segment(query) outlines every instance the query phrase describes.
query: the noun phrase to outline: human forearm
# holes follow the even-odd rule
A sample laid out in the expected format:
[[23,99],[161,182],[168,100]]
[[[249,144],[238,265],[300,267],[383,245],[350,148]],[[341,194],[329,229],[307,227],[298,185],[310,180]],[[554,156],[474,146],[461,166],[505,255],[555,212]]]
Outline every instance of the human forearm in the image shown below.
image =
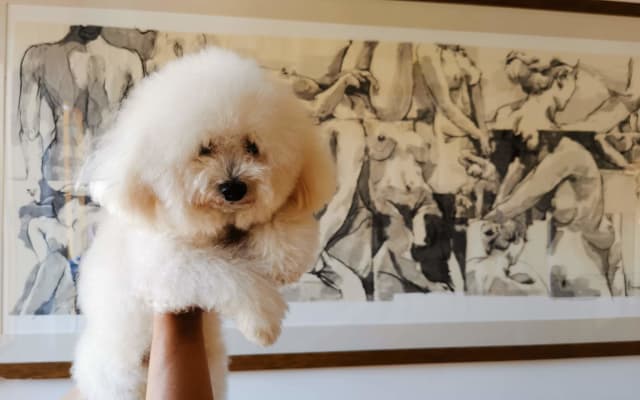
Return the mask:
[[202,310],[194,310],[180,314],[158,314],[154,317],[153,336],[149,363],[148,382],[146,400],[180,400],[184,399],[197,400],[213,400],[212,389],[209,376],[202,325]]
[[317,118],[324,118],[332,114],[337,106],[342,100],[344,96],[347,85],[347,79],[341,78],[330,87],[323,92],[317,95],[315,101],[316,106],[315,108]]
[[513,192],[505,198],[502,202],[498,203],[491,212],[487,215],[487,219],[495,220],[498,222],[516,217],[534,206],[545,194],[550,192],[563,178],[570,175],[561,170],[556,173],[547,173],[542,169],[538,169],[531,173],[513,189]]
[[[435,45],[420,45],[417,50],[417,56],[421,74],[428,89],[435,100],[440,111],[455,125],[471,137],[482,142],[486,142],[488,135],[473,122],[457,105],[452,102],[448,83],[443,69],[439,51]],[[478,110],[474,110],[477,114]]]
[[495,203],[499,204],[505,200],[511,193],[518,183],[522,180],[524,173],[524,167],[519,159],[515,159],[508,167],[507,172],[500,185],[496,196]]
[[482,132],[487,132],[486,119],[485,113],[484,100],[482,93],[482,89],[480,83],[470,86],[470,95],[473,107],[473,112],[477,125]]
[[465,115],[458,107],[453,104],[444,104],[441,108],[446,117],[452,122],[459,128],[466,133],[471,137],[479,141],[482,141],[486,139],[488,135],[479,128],[472,122],[470,118]]
[[544,177],[538,174],[537,176],[530,176],[519,184],[510,195],[505,198],[505,200],[497,204],[492,211],[485,218],[499,222],[516,217],[534,206],[542,197],[546,193],[553,189],[555,182],[547,183],[543,181]]

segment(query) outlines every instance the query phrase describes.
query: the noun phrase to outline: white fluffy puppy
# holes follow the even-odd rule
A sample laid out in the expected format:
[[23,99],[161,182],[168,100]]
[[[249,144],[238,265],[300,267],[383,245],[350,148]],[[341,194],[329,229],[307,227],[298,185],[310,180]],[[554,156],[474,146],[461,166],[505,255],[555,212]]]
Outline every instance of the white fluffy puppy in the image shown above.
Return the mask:
[[[145,359],[150,347],[153,312],[171,312],[198,306],[233,318],[240,331],[250,340],[265,346],[276,341],[287,307],[277,288],[279,284],[295,281],[313,263],[318,251],[318,228],[313,213],[322,207],[334,192],[334,170],[328,147],[316,132],[303,106],[297,102],[289,89],[271,81],[254,62],[222,49],[210,49],[182,58],[142,81],[130,94],[113,127],[90,160],[81,181],[91,182],[91,194],[107,210],[95,239],[82,261],[79,286],[79,302],[88,322],[79,342],[72,372],[81,393],[90,400],[144,399],[146,376]],[[205,319],[206,342],[216,400],[224,399],[227,363],[216,314],[208,314]]]

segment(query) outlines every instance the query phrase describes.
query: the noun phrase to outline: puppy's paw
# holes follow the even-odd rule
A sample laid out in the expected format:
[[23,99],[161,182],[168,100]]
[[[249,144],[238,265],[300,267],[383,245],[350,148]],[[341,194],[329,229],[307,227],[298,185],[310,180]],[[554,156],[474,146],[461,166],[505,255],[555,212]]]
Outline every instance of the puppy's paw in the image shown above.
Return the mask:
[[286,303],[280,295],[274,296],[272,298],[264,299],[259,303],[248,309],[243,310],[236,318],[236,323],[238,328],[247,339],[262,346],[267,346],[273,344],[278,338],[281,332],[281,327],[282,321],[288,308]]
[[[178,288],[171,290],[160,290],[167,287],[160,285],[139,289],[137,294],[142,302],[155,313],[180,313],[189,311],[195,308],[199,308],[209,312],[215,307],[217,298],[211,293],[217,293],[212,289],[208,291],[195,288],[191,290],[181,290]],[[205,288],[211,286],[204,284]]]
[[281,332],[281,321],[261,321],[255,320],[253,321],[249,321],[243,326],[239,326],[239,328],[245,337],[250,341],[261,346],[269,346],[276,342]]

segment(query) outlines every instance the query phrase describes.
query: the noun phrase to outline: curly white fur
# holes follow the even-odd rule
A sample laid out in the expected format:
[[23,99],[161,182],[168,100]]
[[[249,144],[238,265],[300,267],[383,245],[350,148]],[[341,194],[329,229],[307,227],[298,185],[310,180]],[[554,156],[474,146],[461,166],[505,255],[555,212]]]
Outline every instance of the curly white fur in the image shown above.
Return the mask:
[[[72,372],[81,393],[89,400],[124,400],[144,398],[146,375],[144,359],[150,348],[153,312],[174,312],[194,306],[217,311],[206,315],[205,330],[212,382],[216,400],[224,400],[227,363],[217,313],[234,319],[240,331],[249,339],[264,346],[276,341],[287,307],[278,290],[279,285],[297,280],[312,264],[318,252],[318,229],[314,214],[334,192],[334,174],[328,148],[318,135],[306,113],[287,88],[268,80],[256,63],[224,50],[212,48],[176,61],[139,83],[126,101],[112,130],[108,133],[84,171],[80,181],[91,184],[91,194],[107,211],[92,245],[82,260],[79,288],[80,304],[88,323],[80,339]],[[239,201],[230,201],[221,194],[221,185],[230,180],[246,182],[246,195]]]

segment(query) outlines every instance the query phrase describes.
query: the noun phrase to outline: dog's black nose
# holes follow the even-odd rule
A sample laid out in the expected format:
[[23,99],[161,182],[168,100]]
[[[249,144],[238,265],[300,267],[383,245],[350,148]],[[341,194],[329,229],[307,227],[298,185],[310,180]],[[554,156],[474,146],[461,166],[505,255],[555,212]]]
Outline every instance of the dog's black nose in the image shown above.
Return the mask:
[[223,183],[218,186],[219,191],[222,195],[226,201],[233,202],[239,201],[246,195],[247,191],[247,186],[244,182],[234,179]]

